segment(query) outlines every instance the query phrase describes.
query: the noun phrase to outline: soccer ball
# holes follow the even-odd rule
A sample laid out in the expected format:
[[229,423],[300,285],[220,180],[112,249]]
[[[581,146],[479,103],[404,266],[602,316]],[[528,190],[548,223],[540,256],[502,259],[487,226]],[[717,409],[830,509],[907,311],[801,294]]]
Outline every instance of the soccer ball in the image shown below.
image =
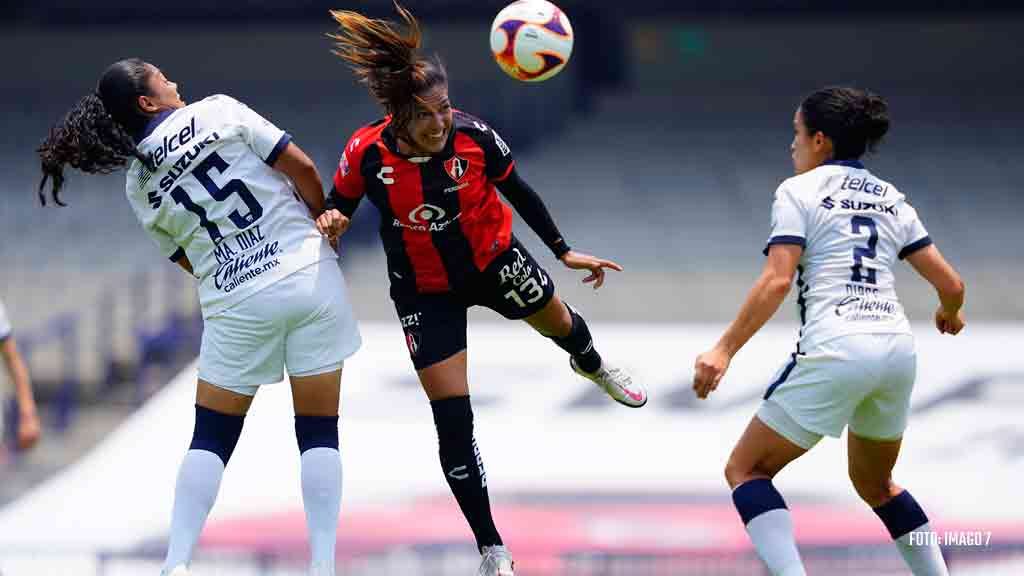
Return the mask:
[[501,10],[492,23],[490,39],[491,50],[496,61],[503,71],[515,79],[530,82],[538,82],[551,78],[562,70],[568,61],[572,51],[574,35],[569,19],[558,7],[546,0],[518,0]]

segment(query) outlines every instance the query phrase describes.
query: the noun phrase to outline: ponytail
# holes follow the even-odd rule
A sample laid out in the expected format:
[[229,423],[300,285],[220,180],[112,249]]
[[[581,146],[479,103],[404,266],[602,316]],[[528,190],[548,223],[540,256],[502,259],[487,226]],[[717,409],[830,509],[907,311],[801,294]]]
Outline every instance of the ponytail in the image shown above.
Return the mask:
[[67,164],[85,173],[102,174],[110,173],[126,165],[129,159],[137,158],[149,167],[149,160],[138,151],[133,135],[141,130],[150,118],[138,108],[138,97],[149,93],[147,83],[155,68],[141,59],[132,58],[119,61],[108,67],[99,81],[97,90],[81,99],[49,133],[38,149],[43,174],[38,191],[41,204],[47,204],[44,189],[48,180],[52,182],[51,196],[57,205],[65,206],[59,195],[64,183],[64,168]]
[[438,59],[427,60],[419,56],[422,36],[420,26],[413,15],[395,1],[395,7],[406,28],[404,33],[395,27],[394,23],[384,20],[372,19],[353,11],[337,10],[329,12],[339,27],[339,32],[329,35],[335,42],[334,54],[346,61],[359,80],[367,85],[372,95],[392,118],[396,128],[403,129],[411,119],[416,102],[424,103],[420,95],[434,86],[447,83],[447,76],[443,66]]

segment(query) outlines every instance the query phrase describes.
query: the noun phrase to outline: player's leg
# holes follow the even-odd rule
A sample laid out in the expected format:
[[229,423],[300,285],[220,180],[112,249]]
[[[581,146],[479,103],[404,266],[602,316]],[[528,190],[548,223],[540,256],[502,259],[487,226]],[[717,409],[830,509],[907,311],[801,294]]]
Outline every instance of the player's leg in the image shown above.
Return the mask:
[[796,546],[791,516],[784,500],[773,484],[772,479],[786,465],[806,452],[821,437],[803,429],[780,409],[772,412],[771,427],[760,418],[765,411],[764,405],[758,415],[753,418],[732,451],[725,469],[725,477],[731,489],[734,504],[759,555],[773,575],[790,576],[803,576],[805,572]]
[[199,361],[195,427],[192,442],[181,465],[176,484],[168,551],[164,567],[165,573],[190,562],[195,545],[217,494],[223,473],[240,436],[245,415],[259,386],[282,381],[284,373],[284,338],[275,314],[281,296],[276,289],[278,283],[237,304],[227,311],[204,320]]
[[510,319],[522,319],[569,354],[571,368],[582,376],[591,380],[618,402],[631,407],[642,407],[647,401],[646,389],[633,381],[625,371],[606,362],[598,352],[586,322],[580,313],[564,302],[556,295],[553,280],[518,241],[514,239],[510,248],[494,260],[483,273],[484,293],[479,295],[483,304]]
[[340,269],[335,260],[326,260],[297,272],[281,281],[287,297],[278,303],[289,311],[285,344],[285,363],[289,372],[295,417],[295,430],[300,456],[302,494],[310,542],[311,562],[310,576],[334,576],[336,546],[342,487],[342,468],[338,430],[340,391],[343,361],[359,348],[361,341]]
[[300,455],[301,487],[309,537],[311,558],[311,576],[333,576],[335,572],[337,530],[340,511],[342,483],[342,464],[340,454],[338,432],[341,368],[329,372],[306,376],[290,376],[295,416],[295,431]]
[[915,576],[946,576],[948,572],[939,547],[933,538],[912,536],[916,532],[930,533],[931,527],[923,510],[910,493],[893,482],[891,473],[898,457],[910,407],[910,399],[916,368],[912,337],[908,335],[890,336],[876,336],[875,349],[886,351],[874,362],[886,368],[877,390],[862,400],[851,418],[848,436],[849,475],[858,494],[875,512],[886,526],[896,546]]
[[491,513],[486,474],[481,455],[474,436],[474,421],[468,386],[466,340],[467,307],[452,294],[410,296],[395,303],[405,333],[407,345],[421,384],[430,402],[438,437],[439,455],[443,474],[469,525],[486,564],[496,554],[505,556],[504,561],[489,568],[481,567],[485,574],[511,575],[511,565]]
[[171,524],[163,573],[170,573],[176,568],[188,565],[191,561],[195,546],[218,493],[223,472],[234,450],[241,432],[245,416],[251,404],[253,396],[217,387],[199,378],[197,386],[195,425],[191,443],[180,466],[176,482]]

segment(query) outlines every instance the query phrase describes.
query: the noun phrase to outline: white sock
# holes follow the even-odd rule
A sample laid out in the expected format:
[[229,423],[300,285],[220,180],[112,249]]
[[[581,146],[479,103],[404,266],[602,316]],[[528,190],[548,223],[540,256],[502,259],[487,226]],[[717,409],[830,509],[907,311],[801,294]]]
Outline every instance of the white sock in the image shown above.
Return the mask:
[[776,576],[805,576],[805,571],[796,547],[792,520],[789,510],[784,508],[776,508],[763,513],[751,519],[746,525],[746,529],[760,557],[768,567],[771,573]]
[[311,576],[335,576],[335,553],[341,494],[342,476],[340,453],[335,448],[317,447],[304,451],[301,456],[301,476],[303,500],[306,515],[311,551]]
[[948,576],[948,571],[936,538],[932,537],[926,537],[922,538],[920,534],[916,537],[911,537],[914,533],[926,533],[931,535],[930,523],[926,523],[913,531],[893,541],[914,576]]
[[177,477],[167,555],[164,564],[164,570],[168,572],[179,565],[188,565],[191,561],[194,549],[209,513],[216,499],[224,469],[224,464],[219,456],[206,450],[188,450],[182,463]]

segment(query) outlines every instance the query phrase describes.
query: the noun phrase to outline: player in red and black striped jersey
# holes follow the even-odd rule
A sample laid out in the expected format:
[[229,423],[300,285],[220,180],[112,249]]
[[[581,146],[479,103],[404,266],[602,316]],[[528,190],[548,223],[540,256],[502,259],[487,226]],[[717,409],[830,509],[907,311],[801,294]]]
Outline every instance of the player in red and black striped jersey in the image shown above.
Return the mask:
[[325,214],[317,222],[322,232],[332,238],[344,232],[364,196],[381,212],[380,234],[387,257],[391,294],[404,329],[411,358],[434,411],[444,473],[484,556],[480,574],[512,575],[511,561],[491,518],[483,468],[474,439],[466,366],[467,308],[482,304],[509,319],[522,319],[569,353],[572,369],[598,384],[617,401],[633,408],[646,404],[646,391],[621,370],[608,365],[595,350],[585,319],[556,296],[552,279],[512,234],[513,211],[497,196],[499,191],[566,267],[591,271],[583,281],[602,286],[606,268],[621,271],[616,263],[571,250],[537,193],[518,175],[509,147],[490,126],[468,114],[451,109],[445,70],[439,61],[419,58],[420,30],[411,13],[397,7],[408,29],[403,33],[390,23],[346,11],[331,12],[339,26],[336,54],[344,58],[386,111],[385,118],[355,131],[342,153]]

